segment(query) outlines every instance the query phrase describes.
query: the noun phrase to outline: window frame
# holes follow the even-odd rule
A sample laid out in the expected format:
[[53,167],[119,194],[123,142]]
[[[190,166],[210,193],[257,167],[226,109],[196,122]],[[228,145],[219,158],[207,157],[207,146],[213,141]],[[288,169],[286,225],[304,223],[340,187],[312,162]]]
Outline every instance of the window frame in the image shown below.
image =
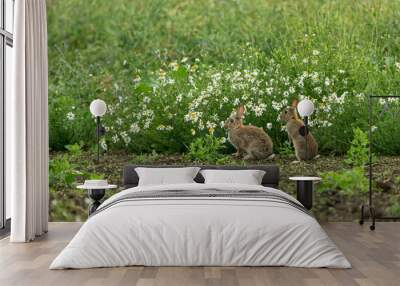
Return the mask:
[[[7,46],[13,48],[13,34],[6,30],[6,0],[0,0],[0,10],[1,14],[0,29],[0,57],[1,61],[0,70],[0,237],[9,233],[10,227],[10,219],[6,219],[6,201],[5,178],[5,109],[6,77],[6,52]],[[12,10],[14,14],[15,0],[11,0],[13,6]]]

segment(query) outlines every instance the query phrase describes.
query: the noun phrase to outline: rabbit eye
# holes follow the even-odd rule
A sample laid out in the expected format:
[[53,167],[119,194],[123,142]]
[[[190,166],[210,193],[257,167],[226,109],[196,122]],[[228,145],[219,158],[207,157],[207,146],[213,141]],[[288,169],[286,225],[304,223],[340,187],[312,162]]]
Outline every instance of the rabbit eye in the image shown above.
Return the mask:
[[230,122],[233,123],[235,121],[232,119],[230,119]]
[[286,109],[284,113],[287,114],[288,112]]

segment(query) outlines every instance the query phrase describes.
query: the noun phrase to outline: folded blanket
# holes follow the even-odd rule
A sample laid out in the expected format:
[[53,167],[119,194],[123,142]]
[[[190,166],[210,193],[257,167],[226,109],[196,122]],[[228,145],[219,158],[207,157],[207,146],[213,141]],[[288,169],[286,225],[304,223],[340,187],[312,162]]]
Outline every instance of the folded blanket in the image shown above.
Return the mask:
[[231,191],[219,188],[204,188],[200,190],[169,190],[157,191],[135,192],[128,193],[107,201],[100,206],[96,211],[91,214],[91,217],[113,206],[122,202],[158,199],[173,199],[178,200],[191,199],[195,198],[198,199],[205,198],[203,199],[220,198],[241,199],[252,200],[250,199],[262,200],[284,204],[291,206],[307,214],[309,214],[307,209],[301,204],[299,202],[277,193],[266,190],[256,190],[248,189]]

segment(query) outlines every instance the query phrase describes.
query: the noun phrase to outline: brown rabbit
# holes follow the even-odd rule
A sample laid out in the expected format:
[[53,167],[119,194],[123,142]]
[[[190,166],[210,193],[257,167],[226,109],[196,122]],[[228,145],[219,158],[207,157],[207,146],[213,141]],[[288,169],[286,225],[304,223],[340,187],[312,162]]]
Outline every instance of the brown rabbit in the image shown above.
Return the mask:
[[[297,110],[297,99],[292,104],[292,105],[282,112],[280,116],[281,120],[286,121],[286,127],[289,139],[293,143],[295,150],[296,157],[299,161],[306,160],[310,160],[316,157],[318,153],[318,145],[314,137],[310,132],[306,135],[304,122],[298,117]],[[307,139],[307,152],[306,149],[306,137]]]
[[245,110],[243,105],[237,108],[236,113],[230,116],[225,122],[224,126],[228,131],[228,139],[237,150],[237,152],[232,155],[239,157],[245,154],[244,158],[245,160],[260,159],[271,159],[274,157],[273,152],[273,144],[270,138],[263,129],[258,127],[252,126],[244,126],[242,122],[243,114]]

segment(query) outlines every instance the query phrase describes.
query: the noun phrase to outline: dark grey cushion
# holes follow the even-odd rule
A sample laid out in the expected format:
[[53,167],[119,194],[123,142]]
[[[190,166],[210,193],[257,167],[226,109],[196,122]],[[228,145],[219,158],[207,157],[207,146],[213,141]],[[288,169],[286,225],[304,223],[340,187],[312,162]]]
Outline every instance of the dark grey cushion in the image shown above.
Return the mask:
[[[211,165],[210,166],[204,165],[192,165],[204,169],[211,169],[234,170],[247,170],[251,169],[260,170],[264,170],[266,173],[262,180],[262,185],[268,187],[278,188],[279,184],[279,167],[275,165],[265,165],[243,166],[229,166],[217,165],[219,166]],[[125,189],[135,187],[138,185],[139,179],[138,175],[135,170],[136,167],[159,168],[167,168],[188,167],[179,165],[176,166],[172,165],[161,165],[157,166],[153,165],[128,165],[124,167],[123,174],[123,184]],[[198,183],[204,183],[204,178],[199,172],[194,180]]]

